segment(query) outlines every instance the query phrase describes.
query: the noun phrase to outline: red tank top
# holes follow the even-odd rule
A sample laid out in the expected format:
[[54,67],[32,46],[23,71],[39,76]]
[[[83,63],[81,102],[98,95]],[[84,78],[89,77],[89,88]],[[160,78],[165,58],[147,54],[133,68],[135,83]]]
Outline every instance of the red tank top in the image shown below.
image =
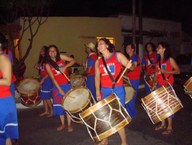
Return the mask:
[[[53,67],[50,65],[50,67],[55,79],[59,85],[65,84],[69,82],[68,81],[64,75],[59,71],[58,71]],[[55,63],[57,63],[59,67],[64,67],[66,64],[61,60],[57,62]],[[66,69],[64,73],[67,75],[67,71]]]
[[[116,53],[112,53],[112,56],[110,58],[106,59],[105,58],[106,64],[110,72],[114,79],[116,79],[119,74],[120,73],[122,68],[122,64],[118,61],[117,55]],[[107,88],[111,88],[112,86],[112,81],[104,65],[102,58],[99,58],[99,69],[101,76],[101,86]],[[122,79],[118,82],[120,83],[116,83],[115,86],[122,86],[123,84],[123,79]]]
[[45,68],[45,64],[44,64],[40,66],[40,75],[42,76],[46,76],[47,74],[47,72]]
[[129,73],[127,70],[127,77],[131,80],[139,80],[140,78],[140,58],[136,55],[135,54],[131,57],[132,63],[136,61],[137,62],[137,66],[136,67],[133,71],[129,71]]
[[[10,87],[11,86],[1,86],[0,84],[0,98],[5,98],[11,96]],[[2,77],[2,73],[0,70],[0,80]]]
[[[8,53],[7,55],[7,50],[4,50],[4,54],[6,54],[9,58],[11,62],[12,66],[14,62],[13,61],[13,56],[11,51],[9,50],[11,49],[8,49]],[[16,82],[16,78],[13,72],[12,74],[12,82]]]
[[[159,64],[156,65],[157,73],[157,80],[158,84],[162,86],[167,84],[170,83],[170,85],[173,85],[174,81],[174,78],[172,74],[164,74],[165,78],[165,81],[160,71],[160,69]],[[160,62],[161,69],[162,68],[164,68],[168,71],[172,71],[173,69],[172,65],[171,67],[170,59],[168,59],[168,60],[164,62]]]
[[149,58],[147,54],[145,55],[146,67],[146,73],[149,75],[153,74],[155,71],[155,66],[153,67],[149,67],[150,64],[156,64],[157,61],[156,54],[157,56],[156,52],[153,52],[150,56],[149,54]]

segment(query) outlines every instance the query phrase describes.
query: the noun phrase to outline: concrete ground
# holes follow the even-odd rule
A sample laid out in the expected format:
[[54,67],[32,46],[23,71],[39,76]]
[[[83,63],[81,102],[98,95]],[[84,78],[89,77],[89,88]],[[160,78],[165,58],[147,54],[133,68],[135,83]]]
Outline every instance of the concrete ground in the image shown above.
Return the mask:
[[[139,94],[137,100],[137,109],[138,113],[136,118],[131,121],[131,123],[126,126],[126,130],[127,138],[129,145],[192,145],[192,100],[189,96],[184,93],[182,85],[175,85],[174,88],[178,97],[179,97],[184,107],[175,114],[173,121],[173,128],[174,130],[172,135],[168,137],[162,136],[161,132],[154,131],[154,127],[157,126],[152,123],[143,107],[141,106],[140,99],[145,96],[144,88],[139,90]],[[73,123],[74,131],[68,134],[66,127],[62,132],[57,132],[56,129],[60,122],[58,117],[46,118],[48,117],[40,117],[39,114],[43,111],[43,107],[41,105],[34,108],[30,108],[18,109],[19,131],[20,132],[19,145],[93,145],[93,142],[87,131],[85,126],[77,123]],[[120,145],[120,139],[117,133],[109,137],[109,145]]]

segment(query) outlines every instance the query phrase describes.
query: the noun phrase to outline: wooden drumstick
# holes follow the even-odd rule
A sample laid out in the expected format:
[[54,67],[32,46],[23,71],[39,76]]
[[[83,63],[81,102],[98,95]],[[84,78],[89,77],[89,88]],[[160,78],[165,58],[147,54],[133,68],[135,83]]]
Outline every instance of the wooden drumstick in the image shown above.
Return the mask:
[[[125,68],[118,79],[117,82],[118,83],[123,76],[125,72],[126,72],[128,68],[126,66]],[[130,61],[127,63],[130,63],[131,59]]]

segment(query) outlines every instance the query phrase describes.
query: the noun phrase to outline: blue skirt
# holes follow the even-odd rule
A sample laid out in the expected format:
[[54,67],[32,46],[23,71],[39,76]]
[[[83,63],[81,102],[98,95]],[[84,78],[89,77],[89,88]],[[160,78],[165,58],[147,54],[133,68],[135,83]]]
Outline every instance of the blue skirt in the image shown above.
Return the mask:
[[52,81],[49,77],[47,78],[46,78],[41,87],[40,95],[40,99],[43,100],[47,100],[51,98],[52,96],[52,91],[53,85]]
[[[53,115],[65,115],[66,113],[62,106],[62,104],[61,104],[63,100],[64,96],[59,93],[58,89],[54,86],[53,89],[52,93],[53,97]],[[68,83],[66,84],[60,85],[60,86],[64,92],[65,93],[66,93],[71,89],[71,85]]]
[[4,145],[7,138],[16,139],[20,138],[19,137],[18,124],[17,112],[15,102],[12,96],[5,98],[0,98],[0,145]]

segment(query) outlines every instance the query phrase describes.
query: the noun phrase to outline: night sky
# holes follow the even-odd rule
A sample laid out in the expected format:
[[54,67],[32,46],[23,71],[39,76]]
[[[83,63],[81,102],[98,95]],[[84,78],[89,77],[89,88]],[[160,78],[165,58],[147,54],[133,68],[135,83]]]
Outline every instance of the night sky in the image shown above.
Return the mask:
[[[97,1],[91,0],[55,0],[51,8],[50,14],[53,16],[84,16],[105,17],[119,14],[120,13],[132,15],[132,0],[95,0]],[[182,29],[186,32],[190,34],[192,37],[192,26],[191,28],[192,20],[192,7],[191,3],[192,3],[190,0],[142,0],[142,13],[143,17],[158,18],[160,19],[171,20],[182,23]],[[136,2],[136,13],[138,16],[139,10],[139,1],[141,0],[135,0]]]

